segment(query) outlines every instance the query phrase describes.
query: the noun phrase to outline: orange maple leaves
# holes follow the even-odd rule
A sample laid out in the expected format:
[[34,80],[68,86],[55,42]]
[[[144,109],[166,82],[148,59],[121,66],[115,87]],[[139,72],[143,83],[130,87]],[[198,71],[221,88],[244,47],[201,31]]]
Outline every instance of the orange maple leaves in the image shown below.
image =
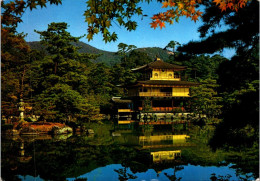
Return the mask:
[[162,8],[171,8],[165,12],[157,14],[152,17],[151,27],[155,29],[156,28],[159,26],[162,30],[163,27],[165,27],[165,22],[172,24],[175,20],[177,23],[180,16],[185,16],[190,18],[194,21],[196,22],[201,15],[203,13],[195,8],[197,7],[195,7],[197,3],[201,3],[201,0],[169,0],[167,1],[162,2]]
[[[173,24],[174,21],[178,22],[178,21],[181,16],[185,16],[195,22],[199,19],[198,18],[202,16],[202,12],[201,11],[197,9],[196,5],[201,4],[203,0],[167,0],[163,2],[162,3],[162,8],[170,8],[165,12],[159,13],[153,16],[152,18],[152,22],[150,23],[151,27],[155,29],[158,27],[162,28],[165,27],[165,23],[167,22],[168,23]],[[213,0],[213,1],[221,10],[222,11],[226,11],[226,9],[229,9],[237,11],[239,8],[243,8],[249,0]]]
[[227,11],[225,10],[229,9],[233,10],[238,11],[238,9],[243,8],[249,0],[213,0],[214,3],[216,3],[217,7],[218,5],[222,12],[223,11]]

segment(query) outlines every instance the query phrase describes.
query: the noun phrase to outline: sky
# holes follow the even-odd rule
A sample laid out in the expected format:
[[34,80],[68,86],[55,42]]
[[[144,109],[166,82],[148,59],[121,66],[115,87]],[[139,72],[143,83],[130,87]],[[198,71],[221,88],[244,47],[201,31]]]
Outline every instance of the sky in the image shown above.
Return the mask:
[[[118,35],[118,38],[116,42],[111,42],[105,43],[101,34],[95,35],[92,41],[88,41],[85,37],[79,40],[99,49],[109,51],[116,52],[118,49],[117,45],[120,43],[124,43],[130,45],[134,45],[138,48],[151,47],[157,47],[164,48],[171,40],[178,41],[181,45],[193,40],[195,41],[200,39],[197,31],[198,27],[203,24],[201,20],[197,21],[196,23],[185,17],[180,18],[179,23],[175,23],[172,25],[166,24],[166,28],[160,29],[161,28],[154,29],[150,27],[151,18],[153,14],[163,11],[161,3],[153,2],[149,4],[144,3],[140,4],[143,8],[143,14],[149,15],[146,17],[134,17],[138,24],[137,30],[129,32],[124,27],[120,27],[116,24],[112,22],[112,28],[109,28],[111,32],[115,31]],[[26,41],[40,41],[40,36],[33,30],[43,31],[47,29],[48,25],[53,22],[66,22],[69,26],[68,30],[72,36],[81,36],[87,33],[88,24],[85,21],[83,14],[87,7],[86,0],[63,0],[61,5],[51,5],[47,4],[47,8],[39,8],[31,11],[27,9],[22,18],[23,22],[18,25],[17,31],[27,33]],[[230,58],[235,52],[227,50],[220,54],[226,57]]]

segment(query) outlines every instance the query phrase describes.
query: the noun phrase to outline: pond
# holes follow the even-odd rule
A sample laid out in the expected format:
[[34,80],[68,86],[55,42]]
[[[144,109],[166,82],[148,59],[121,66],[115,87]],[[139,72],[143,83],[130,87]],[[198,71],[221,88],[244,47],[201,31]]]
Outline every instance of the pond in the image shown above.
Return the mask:
[[259,176],[259,160],[258,149],[252,149],[240,152],[218,150],[213,152],[207,144],[213,132],[213,128],[209,126],[202,127],[191,125],[189,127],[177,126],[174,130],[160,127],[144,127],[139,131],[114,129],[112,125],[104,124],[95,127],[95,135],[89,135],[75,134],[55,136],[48,135],[26,136],[10,136],[2,135],[1,175],[2,179],[7,181],[30,180],[67,180],[71,181],[78,180],[98,181],[115,180],[165,181],[194,180],[256,180]]

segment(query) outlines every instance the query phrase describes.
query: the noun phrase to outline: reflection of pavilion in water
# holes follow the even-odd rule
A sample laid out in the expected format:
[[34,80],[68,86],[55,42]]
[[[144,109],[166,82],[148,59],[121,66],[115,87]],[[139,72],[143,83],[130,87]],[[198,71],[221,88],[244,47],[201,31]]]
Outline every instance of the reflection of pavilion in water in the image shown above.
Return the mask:
[[152,158],[154,164],[165,162],[171,162],[175,161],[176,158],[180,158],[181,156],[181,147],[192,146],[194,146],[194,144],[189,142],[188,141],[189,136],[185,134],[181,135],[176,135],[169,134],[165,135],[157,135],[143,136],[139,136],[139,144],[143,146],[141,147],[144,149],[150,149],[150,154]]
[[153,159],[154,164],[156,162],[168,161],[172,161],[176,159],[174,158],[181,157],[181,150],[175,150],[173,151],[163,151],[151,152],[151,155]]
[[175,135],[169,134],[167,135],[159,135],[143,136],[139,136],[139,143],[142,147],[143,149],[152,148],[160,148],[175,147],[192,146],[194,146],[195,145],[191,143],[186,140],[190,137],[187,135]]

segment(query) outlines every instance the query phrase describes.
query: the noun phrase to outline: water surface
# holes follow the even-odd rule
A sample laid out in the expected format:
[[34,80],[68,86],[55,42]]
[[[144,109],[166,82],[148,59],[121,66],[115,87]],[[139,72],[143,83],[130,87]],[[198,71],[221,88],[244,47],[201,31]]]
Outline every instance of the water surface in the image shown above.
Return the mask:
[[141,180],[145,181],[192,180],[253,180],[258,178],[259,163],[258,150],[251,149],[244,152],[235,152],[219,150],[213,152],[207,143],[212,133],[212,127],[206,126],[202,128],[195,126],[186,127],[180,126],[175,129],[145,128],[138,132],[134,130],[114,130],[111,125],[103,125],[92,135],[62,135],[53,137],[49,135],[31,136],[16,136],[12,137],[2,135],[2,158],[1,165],[2,179],[7,181],[18,180],[86,180],[90,181],[94,180],[98,181],[111,180]]

